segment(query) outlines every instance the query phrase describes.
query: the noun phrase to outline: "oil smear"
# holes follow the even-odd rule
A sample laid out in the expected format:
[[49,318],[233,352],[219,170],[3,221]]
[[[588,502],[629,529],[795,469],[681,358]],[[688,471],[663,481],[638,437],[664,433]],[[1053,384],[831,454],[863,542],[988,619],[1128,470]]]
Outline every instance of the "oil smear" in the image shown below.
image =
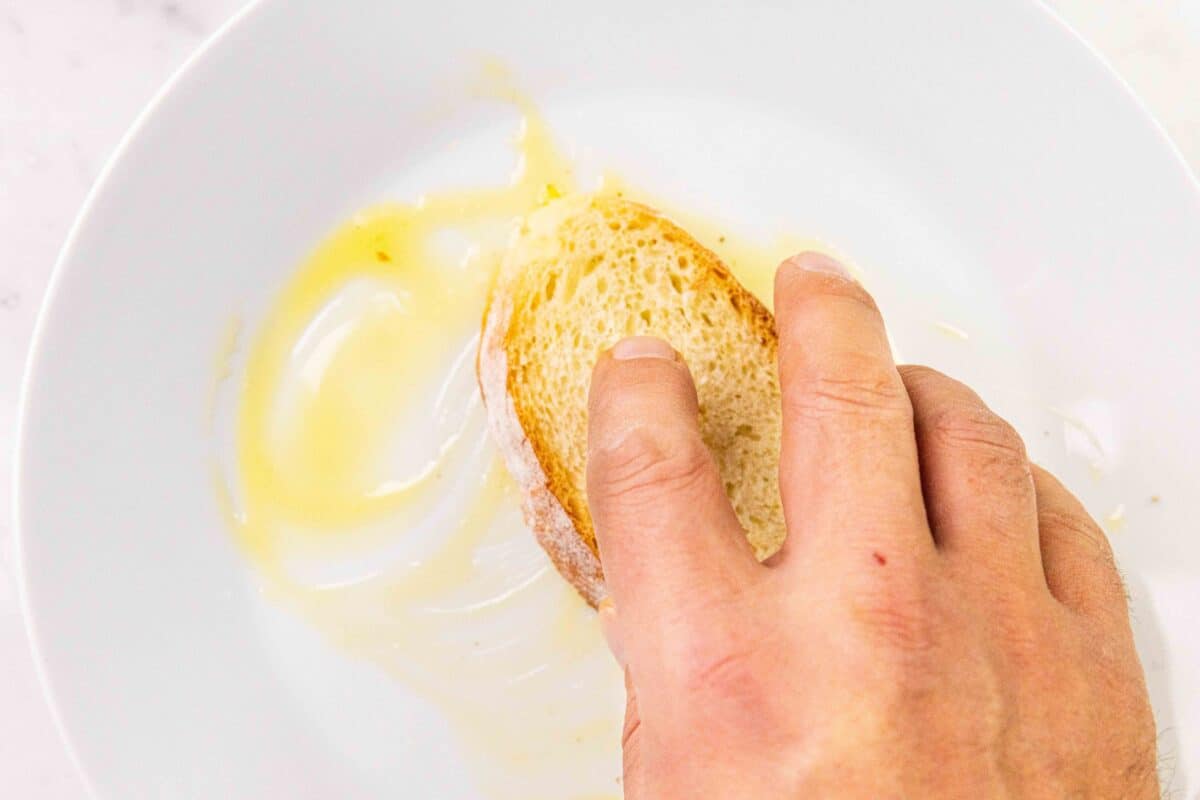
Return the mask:
[[557,575],[522,523],[516,494],[490,443],[473,374],[477,332],[488,285],[513,220],[574,187],[573,175],[532,106],[513,94],[523,116],[517,171],[510,186],[426,196],[413,205],[384,205],[364,211],[326,238],[283,288],[251,341],[234,419],[233,485],[220,486],[236,541],[270,597],[294,612],[350,657],[369,661],[436,705],[452,724],[479,790],[497,800],[537,797],[592,798],[618,795],[623,689],[620,673],[604,647],[593,614]]

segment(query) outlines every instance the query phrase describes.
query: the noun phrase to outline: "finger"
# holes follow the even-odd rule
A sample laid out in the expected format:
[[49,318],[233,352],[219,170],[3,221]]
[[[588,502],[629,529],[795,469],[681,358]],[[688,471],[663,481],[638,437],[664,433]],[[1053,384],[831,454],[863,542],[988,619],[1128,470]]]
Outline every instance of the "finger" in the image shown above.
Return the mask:
[[624,642],[630,661],[636,665],[637,632],[649,634],[662,627],[664,613],[678,613],[690,602],[709,602],[742,585],[758,565],[725,493],[714,458],[701,439],[696,393],[687,367],[667,343],[647,336],[623,340],[599,360],[593,373],[589,403],[588,499],[607,585],[622,617],[622,630],[634,639]]
[[1128,609],[1126,592],[1115,563],[1111,546],[1101,527],[1092,519],[1078,499],[1068,491],[1056,477],[1035,464],[1032,469],[1035,486],[1042,562],[1046,581],[1052,594],[1064,605],[1082,614],[1128,626]]
[[1015,579],[1027,586],[1043,587],[1035,489],[1023,440],[1012,426],[989,409],[972,389],[928,367],[902,366],[900,372],[912,402],[926,509],[936,543],[954,566],[1001,590],[1007,590]]
[[910,401],[891,356],[883,321],[873,299],[836,261],[821,254],[805,253],[786,260],[777,271],[775,287],[776,320],[779,337],[779,364],[783,411],[780,486],[789,533],[781,567],[810,550],[871,566],[934,551],[923,508]]

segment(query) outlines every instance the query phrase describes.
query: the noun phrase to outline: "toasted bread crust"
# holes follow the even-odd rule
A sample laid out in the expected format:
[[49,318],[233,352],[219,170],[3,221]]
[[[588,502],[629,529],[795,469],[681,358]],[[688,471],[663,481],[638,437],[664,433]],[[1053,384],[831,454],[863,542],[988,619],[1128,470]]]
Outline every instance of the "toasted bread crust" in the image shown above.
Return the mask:
[[[485,313],[478,362],[478,376],[492,431],[502,455],[522,491],[525,519],[557,568],[594,607],[606,594],[595,533],[585,499],[575,490],[563,466],[557,463],[546,442],[527,434],[535,429],[533,410],[520,390],[527,377],[518,370],[510,370],[514,333],[523,322],[513,309],[521,307],[519,279],[495,284]],[[599,211],[608,220],[619,221],[631,228],[647,229],[692,259],[701,275],[699,287],[711,285],[725,297],[774,362],[778,344],[773,316],[754,295],[743,287],[719,258],[682,229],[646,206],[615,198],[591,198],[587,210]]]
[[598,554],[587,546],[577,533],[577,528],[553,489],[550,481],[521,423],[509,386],[508,358],[505,343],[512,313],[511,299],[494,291],[485,310],[477,364],[477,373],[491,431],[500,452],[522,495],[522,510],[526,522],[560,574],[575,587],[589,604],[596,607],[607,594]]

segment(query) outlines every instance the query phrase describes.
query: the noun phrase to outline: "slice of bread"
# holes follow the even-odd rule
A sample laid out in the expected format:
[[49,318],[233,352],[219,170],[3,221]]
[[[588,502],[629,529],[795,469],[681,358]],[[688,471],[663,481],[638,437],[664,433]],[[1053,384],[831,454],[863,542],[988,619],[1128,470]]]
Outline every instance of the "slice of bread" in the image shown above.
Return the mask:
[[727,267],[689,234],[650,208],[612,196],[578,196],[558,200],[532,213],[520,228],[501,266],[485,312],[478,361],[478,375],[491,429],[507,466],[521,488],[526,520],[558,569],[593,606],[606,594],[586,492],[587,396],[592,369],[600,353],[628,335],[656,335],[670,342],[682,355],[696,380],[702,437],[715,456],[728,495],[759,560],[777,552],[786,534],[777,479],[781,423],[774,320],[769,311],[733,277]]

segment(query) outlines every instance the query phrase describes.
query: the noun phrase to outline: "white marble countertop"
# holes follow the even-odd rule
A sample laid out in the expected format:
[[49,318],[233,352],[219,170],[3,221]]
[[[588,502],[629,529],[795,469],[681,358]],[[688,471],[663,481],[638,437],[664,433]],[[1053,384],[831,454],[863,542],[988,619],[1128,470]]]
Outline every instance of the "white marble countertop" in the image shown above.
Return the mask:
[[[18,606],[14,578],[10,491],[17,394],[34,320],[59,248],[92,182],[133,119],[175,68],[214,30],[245,3],[237,0],[0,0],[0,579],[0,795],[31,800],[84,797],[84,791],[61,744],[37,682]],[[1200,94],[1195,87],[1200,71],[1200,0],[1051,0],[1050,5],[1092,42],[1133,87],[1179,145],[1193,167],[1200,173]]]

